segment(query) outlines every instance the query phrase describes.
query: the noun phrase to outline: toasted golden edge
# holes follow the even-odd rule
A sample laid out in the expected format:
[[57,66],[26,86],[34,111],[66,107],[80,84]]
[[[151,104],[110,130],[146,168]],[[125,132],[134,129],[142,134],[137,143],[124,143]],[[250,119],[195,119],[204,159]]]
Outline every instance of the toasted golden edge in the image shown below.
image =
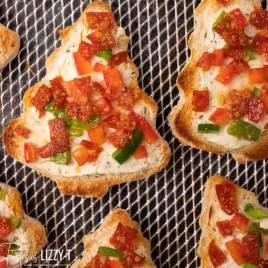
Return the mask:
[[17,33],[14,32],[4,26],[5,25],[0,24],[0,49],[3,53],[4,54],[0,56],[0,70],[4,69],[17,55],[19,50],[20,44],[20,39]]
[[[199,222],[201,230],[202,231],[199,246],[197,252],[201,260],[201,268],[206,268],[213,267],[208,252],[209,243],[213,238],[217,243],[217,238],[212,228],[216,228],[210,224],[210,219],[218,212],[213,210],[213,206],[215,205],[215,202],[218,202],[216,195],[215,189],[215,185],[226,181],[231,182],[231,181],[221,176],[216,175],[209,178],[206,183],[203,198],[202,208]],[[238,204],[247,197],[248,202],[255,205],[268,212],[268,209],[263,207],[259,203],[258,199],[254,193],[250,192],[235,184],[234,184],[236,188]],[[222,250],[227,254],[229,253],[223,249]]]
[[[162,137],[161,140],[162,158],[158,166],[147,170],[144,172],[136,172],[127,174],[94,175],[70,177],[63,177],[65,176],[58,177],[53,175],[42,169],[37,169],[32,166],[25,163],[24,158],[23,147],[24,139],[19,136],[15,131],[16,125],[21,124],[23,125],[26,119],[22,114],[22,116],[11,121],[8,126],[4,129],[2,137],[7,152],[20,162],[34,169],[39,173],[51,179],[56,181],[60,191],[63,194],[83,196],[100,198],[106,194],[110,186],[124,182],[128,182],[148,177],[160,171],[168,164],[171,155],[171,151],[167,142]],[[30,100],[33,95],[42,83],[41,81],[26,91],[23,100],[23,112],[25,113],[31,107]],[[157,111],[157,105],[155,101],[142,90],[141,91],[141,96],[137,103],[145,103],[151,110],[155,118]],[[105,3],[101,2],[94,2],[89,4],[80,17],[78,21],[85,19],[84,14],[96,8],[100,8],[106,11],[111,11],[110,7]],[[76,25],[76,23],[64,30],[60,31],[62,45],[68,39],[71,32]],[[131,86],[140,88],[137,81],[138,73],[138,69],[131,59],[129,57],[127,62],[130,63],[135,74]],[[47,71],[52,63],[53,64],[57,54],[61,52],[60,48],[56,48],[52,54],[47,58],[46,65]],[[125,37],[122,41],[128,44],[129,38]]]
[[[199,34],[199,30],[205,22],[200,19],[200,14],[209,11],[217,10],[222,7],[216,0],[203,0],[197,9],[195,15],[196,23],[196,27],[189,39],[189,47],[191,51],[191,56],[189,61],[179,74],[177,81],[180,97],[178,104],[173,109],[170,114],[168,119],[173,135],[180,141],[183,146],[189,146],[206,151],[222,155],[230,152],[238,163],[245,163],[249,161],[255,161],[268,158],[268,133],[264,133],[259,141],[257,141],[248,146],[244,147],[240,149],[232,150],[226,148],[210,142],[201,135],[197,133],[195,129],[192,128],[191,121],[191,114],[192,110],[191,106],[192,98],[192,92],[196,87],[199,77],[197,69],[195,66],[203,51],[199,48],[195,47],[196,40],[202,38]],[[258,0],[246,0],[256,6],[261,6],[261,2]],[[230,4],[244,4],[244,0],[233,0]]]
[[[0,187],[3,191],[5,198],[6,198],[8,207],[14,212],[15,217],[21,218],[22,220],[21,224],[24,230],[27,235],[27,241],[30,245],[29,251],[26,257],[28,259],[34,256],[44,247],[47,242],[46,234],[45,229],[41,223],[35,219],[25,214],[25,212],[23,211],[21,195],[16,189],[4,183],[0,183]],[[24,259],[21,261],[25,261],[25,257]]]
[[[92,233],[84,236],[83,238],[84,248],[84,252],[90,252],[91,248],[92,247],[93,247],[95,243],[93,235],[94,235],[95,231],[105,234],[106,230],[110,225],[114,225],[114,223],[120,223],[120,222],[125,226],[127,226],[131,228],[135,228],[138,232],[138,236],[137,243],[138,247],[142,247],[146,249],[145,256],[146,256],[145,260],[145,264],[144,266],[148,267],[157,268],[156,267],[151,257],[151,248],[150,243],[143,235],[141,231],[141,229],[138,223],[132,220],[132,219],[128,213],[128,212],[122,209],[112,209],[108,216],[105,219],[102,225]],[[76,267],[80,268],[84,267],[85,264],[82,259],[77,261],[78,266]],[[101,241],[101,237],[97,237],[100,239]]]

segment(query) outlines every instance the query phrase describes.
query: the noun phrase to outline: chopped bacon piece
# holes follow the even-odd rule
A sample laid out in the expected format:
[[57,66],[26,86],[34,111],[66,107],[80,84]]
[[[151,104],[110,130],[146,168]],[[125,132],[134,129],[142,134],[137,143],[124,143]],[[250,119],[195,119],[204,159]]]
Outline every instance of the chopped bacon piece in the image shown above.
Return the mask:
[[123,262],[124,267],[133,267],[142,266],[144,263],[145,261],[146,260],[134,252],[132,251],[127,251],[125,256]]
[[221,234],[221,235],[225,236],[229,236],[233,234],[233,227],[230,222],[231,221],[226,220],[224,221],[220,221],[216,222],[216,225],[218,229]]
[[43,158],[47,158],[52,156],[54,154],[53,152],[53,148],[51,144],[52,143],[47,143],[47,144],[37,149],[38,155]]
[[94,47],[95,51],[102,51],[112,49],[116,44],[115,40],[113,36],[110,32],[105,32],[95,31],[91,33],[86,37],[92,42],[92,43]]
[[239,212],[235,214],[231,220],[230,218],[230,222],[233,227],[239,231],[243,232],[246,231],[249,223],[249,219],[245,216]]
[[235,48],[230,46],[226,46],[228,47],[224,48],[224,53],[226,57],[229,57],[239,61],[240,60],[242,60],[245,56],[246,55],[246,51],[244,47],[240,48]]
[[41,85],[41,86],[37,91],[35,95],[31,100],[31,104],[37,109],[39,113],[39,117],[42,117],[45,113],[45,106],[49,103],[52,98],[52,93],[50,89],[50,88],[45,85]]
[[224,6],[227,6],[229,4],[231,0],[218,0],[216,1]]
[[26,139],[28,139],[31,132],[29,129],[21,125],[17,125],[15,129],[16,132],[22,137]]
[[239,91],[235,89],[232,90],[231,89],[225,97],[224,102],[224,103],[228,110],[229,109],[230,110],[233,116],[233,118],[240,118],[248,114],[249,110],[249,103],[253,97],[252,93],[248,90]]
[[108,115],[113,111],[113,107],[111,101],[103,97],[101,97],[94,101],[93,105],[95,109],[93,110],[98,113],[96,114],[103,115]]
[[243,256],[244,259],[246,263],[249,263],[257,265],[259,264],[261,260],[260,253],[259,237],[260,233],[257,231],[251,231],[242,238]]
[[255,8],[253,12],[250,15],[250,24],[251,24],[259,29],[268,29],[268,17],[265,11],[261,8]]
[[118,99],[118,106],[119,106],[123,107],[129,110],[131,110],[136,102],[140,95],[140,90],[138,90],[131,88],[127,88],[121,95]]
[[1,216],[0,217],[0,238],[1,240],[11,233],[12,232],[12,228],[11,226],[8,218]]
[[204,52],[199,60],[197,61],[196,66],[203,69],[203,70],[207,70],[212,66],[214,61],[215,61],[216,57],[217,56],[212,53],[208,52]]
[[103,72],[104,80],[107,87],[111,92],[113,94],[114,94],[125,88],[123,78],[120,72],[117,68],[113,68],[115,69],[111,69],[105,70]]
[[128,56],[128,51],[124,51],[111,55],[111,56],[109,60],[108,66],[111,68],[113,68],[122,63],[125,62]]
[[247,116],[249,120],[253,122],[258,123],[264,113],[264,105],[262,100],[257,98],[252,98],[249,102],[249,110]]
[[229,14],[233,19],[240,30],[243,30],[248,24],[248,22],[246,18],[243,14],[239,8],[235,8],[237,9],[232,10]]
[[79,45],[79,47],[78,51],[82,58],[87,61],[91,61],[91,60],[93,57],[96,51],[93,45],[88,43],[84,41],[81,41]]
[[238,60],[240,61],[234,60],[227,65],[234,70],[236,74],[240,74],[245,71],[249,70],[250,67],[249,66],[247,62],[243,60]]
[[0,241],[0,257],[7,257],[9,251],[10,245],[9,243],[5,243]]
[[106,127],[113,128],[118,130],[120,129],[131,132],[135,130],[136,128],[136,121],[130,116],[126,114],[122,113],[114,113],[108,117],[104,120],[104,124]]
[[110,268],[108,264],[108,258],[105,256],[97,254],[97,255],[94,256],[91,260],[85,267],[86,268]]
[[232,113],[227,109],[223,108],[219,108],[214,111],[214,112],[209,118],[210,121],[217,125],[222,126],[223,126],[232,119]]
[[134,250],[136,246],[137,240],[138,231],[134,228],[131,228],[120,223],[118,223],[117,227],[114,233],[109,240],[109,243],[115,247],[117,249],[127,251],[132,251]]
[[216,240],[212,240],[209,245],[208,251],[210,259],[214,267],[217,267],[224,263],[227,259],[225,255],[222,251],[218,246],[215,241]]
[[49,126],[51,143],[51,144],[53,148],[53,153],[60,153],[65,152],[70,145],[70,139],[67,131],[66,128],[64,119],[60,118],[56,118],[48,121]]
[[27,163],[31,163],[36,162],[38,156],[37,154],[37,150],[33,143],[29,142],[30,143],[25,143],[24,146],[24,154],[25,162]]
[[226,214],[231,215],[235,214],[238,210],[238,206],[236,196],[236,190],[234,184],[233,184],[229,182],[224,182],[220,184],[217,184],[216,187],[216,192],[218,200],[220,204],[221,208]]
[[239,265],[246,263],[243,257],[243,248],[240,242],[237,239],[233,239],[225,243],[225,245],[227,249],[231,255],[234,261]]
[[192,103],[192,107],[193,111],[200,112],[204,112],[208,110],[209,106],[209,91],[207,90],[198,91],[200,90],[194,90],[193,93]]
[[87,104],[80,103],[82,104],[76,103],[68,103],[66,107],[66,117],[69,118],[75,118],[80,120],[85,123],[88,122],[93,115],[92,105],[91,107],[91,105],[86,103]]
[[113,29],[115,25],[115,23],[114,16],[112,12],[87,12],[86,15],[88,26],[89,29],[101,31],[109,31]]
[[250,46],[251,50],[261,55],[262,54],[267,54],[268,52],[268,36],[267,36],[260,34],[256,34]]
[[53,98],[53,107],[56,109],[61,108],[65,108],[67,103],[67,95],[66,90],[64,86],[64,82],[62,78],[63,77],[57,77],[50,81]]
[[243,30],[241,30],[237,24],[235,19],[229,14],[227,14],[222,20],[220,23],[215,26],[215,30],[226,42],[229,46],[237,48],[245,47],[246,44],[249,40],[249,38]]
[[129,140],[131,139],[132,135],[130,132],[118,129],[118,130],[107,135],[107,138],[110,143],[116,148],[123,149]]
[[104,97],[110,100],[114,100],[115,98],[115,94],[113,94],[109,88],[106,88],[99,84],[100,83],[94,82],[93,83],[93,87],[94,91],[98,92],[100,94]]

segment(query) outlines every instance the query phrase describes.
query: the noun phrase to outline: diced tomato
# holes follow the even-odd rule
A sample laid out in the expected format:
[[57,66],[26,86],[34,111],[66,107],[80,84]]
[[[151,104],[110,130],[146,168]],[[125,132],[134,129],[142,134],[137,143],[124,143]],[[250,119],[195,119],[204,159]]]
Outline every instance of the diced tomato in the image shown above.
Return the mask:
[[110,268],[125,268],[122,263],[118,260],[108,260],[108,264]]
[[203,54],[196,64],[196,66],[201,68],[205,70],[207,70],[212,66],[219,66],[223,64],[224,56],[224,50],[222,49],[217,49],[219,50],[214,50],[213,53],[207,52],[203,53]]
[[265,11],[261,8],[255,8],[253,12],[250,15],[250,24],[258,28],[259,29],[268,29],[268,17]]
[[33,143],[29,142],[30,143],[24,143],[24,152],[25,162],[28,163],[32,163],[36,162],[38,156],[37,154],[37,150]]
[[216,49],[218,50],[214,50],[213,53],[216,57],[213,63],[214,66],[221,66],[223,64],[224,58],[224,49]]
[[10,244],[4,242],[0,242],[0,257],[7,257],[9,250]]
[[141,129],[143,133],[143,137],[147,143],[152,144],[158,140],[159,138],[159,137],[157,133],[152,127],[148,121],[144,118],[132,111],[131,110],[130,115],[136,122],[136,124],[137,128]]
[[249,103],[249,111],[247,115],[248,119],[253,122],[258,123],[262,116],[264,112],[264,104],[262,100],[257,98],[252,98]]
[[90,141],[98,145],[99,145],[103,144],[106,140],[106,134],[102,123],[99,123],[97,126],[89,128],[87,131]]
[[108,264],[109,259],[107,258],[109,257],[102,255],[98,254],[96,255],[91,259],[89,263],[85,264],[87,265],[83,267],[85,268],[110,268]]
[[267,54],[268,52],[268,36],[259,34],[256,34],[250,46],[251,50],[261,55],[262,54]]
[[236,229],[239,231],[244,232],[246,231],[249,223],[249,219],[245,216],[242,214],[238,212],[239,213],[236,213],[230,221],[231,225]]
[[208,90],[204,90],[200,91],[198,90],[194,90],[193,92],[192,103],[192,107],[193,111],[200,112],[204,112],[208,110],[209,106],[209,95],[210,95]]
[[103,32],[99,31],[95,31],[86,36],[92,43],[94,47],[95,51],[102,51],[112,49],[116,44],[115,40],[111,32],[106,32],[108,31]]
[[7,268],[7,262],[5,261],[0,261],[0,268]]
[[115,24],[114,16],[112,12],[87,12],[86,15],[88,26],[89,29],[101,31],[110,31],[114,28]]
[[219,82],[224,85],[225,85],[229,84],[232,79],[233,79],[236,74],[236,71],[233,66],[228,65],[224,65],[220,67],[220,70],[218,74],[215,78],[215,80]]
[[53,108],[56,109],[61,108],[65,108],[67,104],[67,93],[65,87],[65,82],[61,76],[56,77],[50,81],[52,94],[53,96]]
[[80,143],[80,145],[85,147],[86,148],[90,150],[94,150],[97,149],[98,145],[97,145],[94,143],[90,141],[86,140],[82,140]]
[[246,53],[246,49],[244,47],[238,48],[234,48],[230,46],[227,46],[224,50],[225,57],[229,57],[239,61],[240,60],[241,60],[245,57]]
[[264,252],[267,256],[268,254],[268,239],[266,236],[264,246]]
[[11,227],[9,219],[5,217],[1,216],[0,217],[0,239],[2,240],[12,232],[12,227]]
[[22,137],[26,139],[28,139],[31,132],[29,129],[21,125],[17,125],[15,129],[16,132]]
[[218,229],[221,234],[221,235],[225,236],[229,236],[233,234],[233,227],[230,222],[231,221],[226,220],[224,221],[220,221],[216,222],[216,225]]
[[94,106],[97,110],[98,114],[103,115],[108,115],[113,111],[113,107],[111,101],[110,101],[107,99],[103,97],[98,98],[96,101],[95,100],[93,104]]
[[47,143],[47,144],[37,149],[38,155],[43,158],[47,158],[53,155],[54,153],[53,148],[51,143]]
[[128,56],[128,51],[124,51],[111,55],[111,56],[109,60],[108,66],[111,68],[113,68],[122,63],[125,62]]
[[81,41],[79,47],[78,52],[82,58],[86,61],[90,62],[94,55],[96,51],[93,45],[88,43],[84,41]]
[[243,256],[243,257],[246,263],[250,263],[256,265],[258,265],[259,264],[261,260],[260,251],[260,243],[259,245],[260,233],[257,231],[252,231],[248,233],[242,238]]
[[217,2],[223,5],[223,6],[227,6],[231,0],[217,0]]
[[75,65],[78,75],[82,76],[83,75],[87,75],[91,73],[92,71],[92,65],[90,61],[86,61],[80,54],[79,51],[73,53],[73,57],[74,59]]
[[133,157],[136,159],[140,159],[146,157],[147,157],[147,151],[145,146],[144,145],[140,145],[137,149],[133,154]]
[[234,20],[236,24],[240,30],[244,29],[248,24],[248,22],[246,18],[243,14],[239,8],[237,8],[235,9],[228,14],[234,19]]
[[263,93],[262,94],[262,98],[261,96],[262,100],[262,101],[264,105],[265,112],[268,113],[268,89],[264,89]]
[[113,68],[115,69],[111,69],[105,70],[103,72],[104,80],[107,87],[112,93],[116,93],[121,90],[124,89],[125,86],[124,83],[122,76],[120,72],[117,68]]
[[223,252],[216,243],[215,240],[212,240],[209,245],[208,252],[211,262],[215,268],[226,262],[227,259],[224,253]]
[[243,249],[241,244],[236,238],[225,243],[225,245],[227,249],[231,255],[234,261],[239,265],[246,263],[243,257]]
[[264,68],[256,68],[248,70],[247,77],[248,75],[249,82],[253,84],[254,83],[263,83],[268,81],[268,68],[266,67],[262,67]]
[[107,69],[107,66],[98,62],[97,61],[94,65],[93,70],[96,72],[102,72]]
[[245,71],[249,70],[250,68],[247,62],[243,60],[234,60],[227,65],[227,66],[234,70],[236,74],[240,74]]
[[71,153],[72,155],[72,156],[78,165],[79,166],[81,166],[85,164],[88,160],[90,155],[88,150],[84,147],[82,146],[78,148]]
[[235,185],[229,182],[222,182],[224,183],[217,184],[215,188],[216,190],[216,194],[222,210],[229,215],[233,215],[234,214],[238,211],[238,207],[236,194],[236,190]]
[[81,146],[85,147],[88,151],[88,158],[87,162],[96,162],[100,154],[103,150],[103,148],[97,145],[90,141],[84,140],[83,139],[80,143]]
[[220,126],[224,126],[227,123],[232,119],[232,113],[228,110],[224,108],[217,108],[213,114],[211,114],[210,118],[209,116],[209,120],[215,124]]

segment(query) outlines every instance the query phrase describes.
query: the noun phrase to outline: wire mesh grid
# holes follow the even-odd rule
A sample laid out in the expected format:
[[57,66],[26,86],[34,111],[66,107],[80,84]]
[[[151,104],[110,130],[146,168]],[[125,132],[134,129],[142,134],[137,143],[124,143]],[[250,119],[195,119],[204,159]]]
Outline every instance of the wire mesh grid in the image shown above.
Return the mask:
[[[83,247],[81,240],[83,236],[99,226],[112,207],[120,207],[128,210],[134,220],[140,223],[143,233],[151,242],[153,259],[158,267],[198,267],[200,262],[196,254],[200,233],[198,222],[201,209],[201,202],[204,183],[209,176],[219,174],[228,177],[247,189],[255,192],[263,205],[267,204],[266,175],[268,167],[266,160],[239,166],[229,154],[222,157],[186,147],[181,147],[179,143],[172,135],[167,123],[167,116],[179,99],[176,84],[177,71],[183,67],[190,54],[187,45],[187,40],[194,26],[193,14],[200,1],[188,0],[110,0],[109,3],[115,13],[116,20],[126,31],[130,38],[129,53],[140,70],[139,85],[158,102],[159,108],[157,119],[158,130],[169,143],[172,151],[170,164],[160,173],[148,179],[112,187],[107,195],[99,200],[65,196],[60,195],[55,183],[40,176],[35,172],[15,161],[5,153],[2,142],[0,146],[0,180],[16,187],[22,194],[25,212],[41,221],[46,228],[48,239],[47,250],[61,249],[62,256],[54,256],[52,261],[39,254],[28,266],[47,267],[56,267],[68,265],[82,253]],[[20,115],[22,99],[26,89],[41,79],[45,74],[44,60],[60,43],[57,31],[74,23],[90,1],[60,0],[41,0],[37,1],[19,0],[0,0],[0,22],[17,32],[21,37],[21,45],[19,55],[1,74],[1,119],[0,132],[11,119]]]

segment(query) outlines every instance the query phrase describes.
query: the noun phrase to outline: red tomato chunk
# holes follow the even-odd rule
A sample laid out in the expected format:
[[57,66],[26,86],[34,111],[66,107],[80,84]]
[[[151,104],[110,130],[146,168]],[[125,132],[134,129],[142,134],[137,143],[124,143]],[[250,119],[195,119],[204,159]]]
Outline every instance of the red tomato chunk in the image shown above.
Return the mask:
[[208,90],[204,90],[200,91],[198,90],[194,90],[193,92],[192,107],[193,111],[200,112],[204,112],[208,110],[209,108],[209,95],[210,95]]

